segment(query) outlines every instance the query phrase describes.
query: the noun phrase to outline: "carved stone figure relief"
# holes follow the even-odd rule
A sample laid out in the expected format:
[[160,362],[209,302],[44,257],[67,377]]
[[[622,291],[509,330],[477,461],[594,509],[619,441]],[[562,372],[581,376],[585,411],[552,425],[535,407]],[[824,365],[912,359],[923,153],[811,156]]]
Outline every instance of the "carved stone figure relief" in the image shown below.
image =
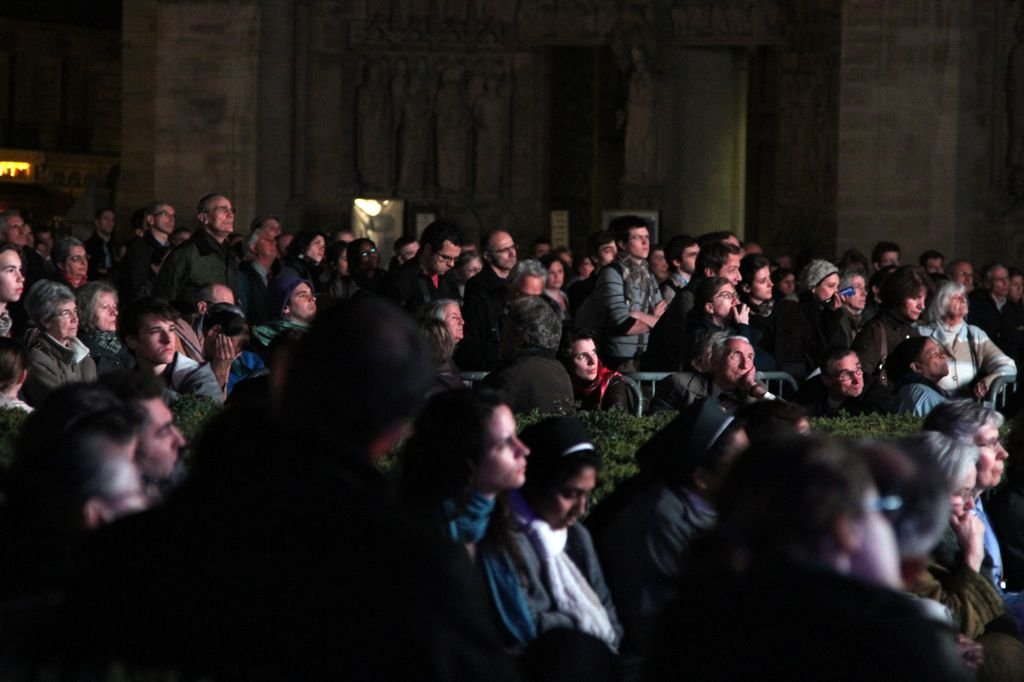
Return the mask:
[[633,66],[629,86],[624,154],[625,168],[624,181],[628,184],[654,184],[660,181],[659,162],[660,138],[659,121],[659,99],[667,97],[668,87],[656,77],[651,69],[646,51],[635,45],[632,49]]
[[752,38],[762,39],[781,34],[780,8],[776,2],[743,0],[676,0],[671,10],[672,21],[676,39],[689,40],[695,39],[734,44]]
[[473,118],[475,129],[475,178],[474,187],[478,195],[497,196],[506,173],[511,129],[510,124],[511,86],[509,75],[496,66],[486,73],[477,75],[474,88],[477,92],[473,100]]
[[437,173],[438,187],[442,193],[462,193],[468,188],[469,152],[471,147],[473,115],[468,102],[465,84],[465,68],[460,64],[453,64],[444,68],[441,74],[441,84],[438,90],[436,101],[436,117]]
[[434,83],[425,61],[421,59],[410,70],[404,61],[398,63],[398,71],[393,80],[392,97],[398,114],[396,118],[399,144],[399,190],[403,192],[416,192],[424,188],[429,149],[432,138],[432,121],[434,93]]
[[357,165],[363,189],[372,192],[384,192],[394,184],[394,161],[392,111],[386,61],[375,59],[365,65],[365,80],[359,87],[357,93],[357,138],[356,143]]
[[1024,200],[1024,16],[1018,19],[1015,29],[1017,41],[1010,53],[1006,76],[1007,96],[1008,147],[1007,154],[1007,164],[1009,168],[1009,193],[1018,201]]

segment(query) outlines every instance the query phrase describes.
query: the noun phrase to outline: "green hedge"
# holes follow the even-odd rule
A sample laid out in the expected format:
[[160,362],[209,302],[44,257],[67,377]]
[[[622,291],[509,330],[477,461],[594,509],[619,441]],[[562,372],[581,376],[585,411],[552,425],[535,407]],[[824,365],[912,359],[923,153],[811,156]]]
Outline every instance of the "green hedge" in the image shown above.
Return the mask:
[[14,440],[30,414],[21,409],[3,408],[0,412],[0,470],[5,471],[13,464],[14,449]]
[[[584,411],[578,413],[591,435],[605,462],[594,496],[595,502],[609,492],[619,483],[637,472],[634,456],[637,449],[657,431],[672,420],[673,414],[648,417],[636,417],[621,411],[596,412]],[[850,438],[896,438],[914,433],[920,429],[922,419],[905,415],[863,415],[811,420],[814,431]],[[205,423],[221,409],[220,405],[211,399],[198,396],[185,396],[172,407],[179,427],[190,442],[194,442]],[[27,417],[26,413],[16,410],[0,410],[0,469],[9,468],[12,458],[14,437]],[[517,415],[517,424],[520,429],[546,416],[535,413]],[[385,468],[390,468],[390,462],[384,462]]]
[[[604,465],[592,498],[595,503],[619,484],[637,472],[634,455],[640,446],[675,417],[672,413],[648,417],[636,417],[617,410],[603,412],[587,411],[578,412],[577,416],[584,422],[604,460]],[[851,439],[870,438],[898,438],[915,433],[920,430],[922,418],[906,415],[865,415],[814,419],[810,422],[814,431]],[[534,413],[517,415],[517,424],[520,429],[547,416]]]
[[[177,425],[189,442],[193,442],[206,422],[222,409],[218,402],[206,396],[187,395],[179,399],[172,407]],[[30,414],[18,409],[0,408],[0,471],[7,471],[13,462],[15,438]]]

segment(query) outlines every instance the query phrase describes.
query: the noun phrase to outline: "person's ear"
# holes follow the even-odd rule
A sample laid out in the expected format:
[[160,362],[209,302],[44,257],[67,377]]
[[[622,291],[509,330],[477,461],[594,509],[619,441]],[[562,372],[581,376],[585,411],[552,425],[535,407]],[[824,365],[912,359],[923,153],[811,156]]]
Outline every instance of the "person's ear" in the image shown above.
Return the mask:
[[98,528],[106,522],[106,505],[100,498],[95,496],[90,498],[83,504],[82,511],[82,521],[86,529],[93,530]]
[[132,351],[137,350],[138,346],[138,339],[136,335],[126,335],[124,338],[124,342],[127,347]]
[[710,491],[710,473],[705,467],[697,467],[692,474],[692,481],[697,491],[705,495]]
[[842,514],[836,520],[833,529],[833,534],[836,544],[840,550],[847,554],[855,554],[860,551],[863,545],[863,529],[861,524],[858,520],[852,519],[846,514]]
[[708,315],[712,315],[714,312],[714,304],[710,302],[709,302],[705,304],[705,311]]
[[910,363],[909,367],[911,370],[922,375],[923,365],[920,361],[915,360]]

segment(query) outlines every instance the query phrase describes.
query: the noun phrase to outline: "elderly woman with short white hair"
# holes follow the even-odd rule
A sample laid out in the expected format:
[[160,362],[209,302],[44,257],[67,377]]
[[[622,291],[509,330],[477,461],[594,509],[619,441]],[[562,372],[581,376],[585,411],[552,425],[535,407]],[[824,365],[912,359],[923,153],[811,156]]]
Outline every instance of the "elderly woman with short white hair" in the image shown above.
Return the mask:
[[965,321],[968,311],[968,303],[964,286],[954,281],[946,281],[940,285],[922,317],[924,321],[918,327],[919,335],[932,337],[945,351],[949,359],[949,374],[939,382],[939,386],[951,394],[969,398],[983,398],[998,376],[1016,376],[1017,368],[1014,360],[1001,351],[983,330]]
[[76,337],[79,323],[75,294],[65,285],[51,280],[41,280],[32,286],[25,301],[26,311],[36,327],[28,332],[26,339],[28,350],[28,376],[22,389],[28,403],[37,407],[50,392],[62,385],[75,382],[95,380],[97,375],[95,363],[91,358],[89,349]]

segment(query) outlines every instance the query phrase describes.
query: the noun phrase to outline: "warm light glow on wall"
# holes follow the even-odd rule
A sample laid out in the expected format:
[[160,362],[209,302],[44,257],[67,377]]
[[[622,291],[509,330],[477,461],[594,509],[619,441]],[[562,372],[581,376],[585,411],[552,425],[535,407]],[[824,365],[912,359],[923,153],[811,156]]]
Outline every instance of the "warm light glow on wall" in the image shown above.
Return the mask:
[[[371,217],[375,217],[381,213],[382,207],[382,203],[372,199],[364,199],[358,198],[354,200],[354,205],[367,215]],[[387,204],[386,200],[383,204]]]
[[27,180],[31,178],[32,166],[29,162],[0,161],[0,179],[7,178],[23,180]]

